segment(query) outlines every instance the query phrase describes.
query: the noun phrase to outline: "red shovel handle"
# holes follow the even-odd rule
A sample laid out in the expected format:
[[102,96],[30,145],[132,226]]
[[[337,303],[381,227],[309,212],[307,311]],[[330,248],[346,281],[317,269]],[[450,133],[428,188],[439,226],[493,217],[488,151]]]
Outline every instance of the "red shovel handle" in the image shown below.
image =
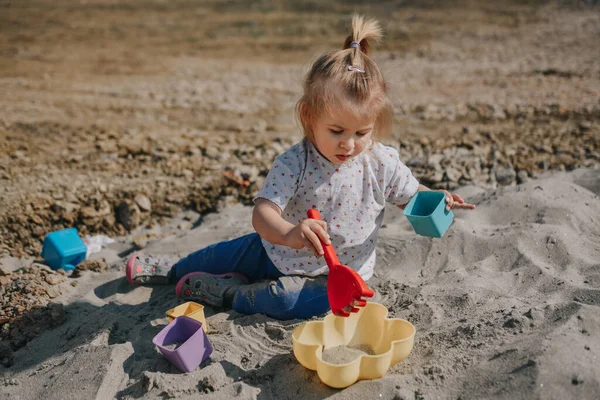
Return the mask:
[[[336,269],[340,264],[338,257],[332,245],[331,244],[327,245],[320,239],[324,252],[324,256],[327,264],[330,270],[330,271]],[[318,220],[322,220],[320,213],[317,209],[308,209],[307,214],[308,218]]]

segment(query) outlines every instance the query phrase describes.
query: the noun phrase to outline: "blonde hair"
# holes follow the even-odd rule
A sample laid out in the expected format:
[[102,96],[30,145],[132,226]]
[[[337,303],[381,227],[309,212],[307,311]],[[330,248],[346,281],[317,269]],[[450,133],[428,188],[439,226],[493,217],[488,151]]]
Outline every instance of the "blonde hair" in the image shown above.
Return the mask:
[[352,21],[351,34],[345,39],[342,50],[338,50],[327,53],[318,58],[313,64],[306,77],[303,95],[296,105],[296,116],[306,137],[313,141],[313,133],[311,128],[314,122],[324,114],[340,108],[348,110],[361,117],[376,115],[373,135],[380,137],[390,133],[393,110],[391,102],[387,93],[387,86],[382,74],[375,62],[369,56],[371,51],[369,41],[379,41],[382,35],[382,31],[377,21],[373,19],[366,19],[359,15],[354,15]]

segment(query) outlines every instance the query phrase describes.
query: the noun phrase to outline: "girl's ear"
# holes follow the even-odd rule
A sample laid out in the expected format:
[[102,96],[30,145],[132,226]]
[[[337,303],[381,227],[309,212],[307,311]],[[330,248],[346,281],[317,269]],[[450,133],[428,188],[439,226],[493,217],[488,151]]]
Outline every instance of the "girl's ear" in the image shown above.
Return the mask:
[[308,106],[305,102],[301,102],[298,107],[300,121],[306,133],[312,132],[312,125]]

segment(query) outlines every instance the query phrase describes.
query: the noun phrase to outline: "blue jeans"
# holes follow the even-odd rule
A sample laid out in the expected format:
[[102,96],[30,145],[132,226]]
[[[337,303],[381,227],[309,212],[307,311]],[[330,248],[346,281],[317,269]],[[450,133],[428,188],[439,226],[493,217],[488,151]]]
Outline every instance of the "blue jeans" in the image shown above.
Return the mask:
[[220,242],[206,247],[192,253],[178,261],[171,269],[171,276],[177,281],[187,274],[193,272],[204,272],[212,274],[221,274],[231,272],[236,272],[244,275],[250,279],[250,284],[241,286],[236,292],[233,299],[232,308],[239,312],[247,314],[262,313],[274,318],[283,320],[309,318],[323,314],[330,309],[327,294],[327,276],[319,276],[314,278],[296,275],[284,275],[277,269],[268,256],[257,233],[253,233],[233,240]]

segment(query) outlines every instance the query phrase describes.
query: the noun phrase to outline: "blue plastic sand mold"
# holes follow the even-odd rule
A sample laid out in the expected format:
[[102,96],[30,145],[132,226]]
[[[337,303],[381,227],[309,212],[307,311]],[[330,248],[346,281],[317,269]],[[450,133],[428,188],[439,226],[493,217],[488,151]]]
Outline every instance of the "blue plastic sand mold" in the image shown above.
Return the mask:
[[53,270],[63,269],[64,270],[73,270],[77,265],[85,260],[87,251],[87,247],[79,236],[78,232],[76,228],[69,228],[50,233],[45,237],[42,252],[42,256]]
[[412,225],[416,233],[423,236],[436,237],[442,237],[453,221],[453,212],[446,209],[445,193],[437,191],[420,191],[413,197],[404,210],[404,214]]

